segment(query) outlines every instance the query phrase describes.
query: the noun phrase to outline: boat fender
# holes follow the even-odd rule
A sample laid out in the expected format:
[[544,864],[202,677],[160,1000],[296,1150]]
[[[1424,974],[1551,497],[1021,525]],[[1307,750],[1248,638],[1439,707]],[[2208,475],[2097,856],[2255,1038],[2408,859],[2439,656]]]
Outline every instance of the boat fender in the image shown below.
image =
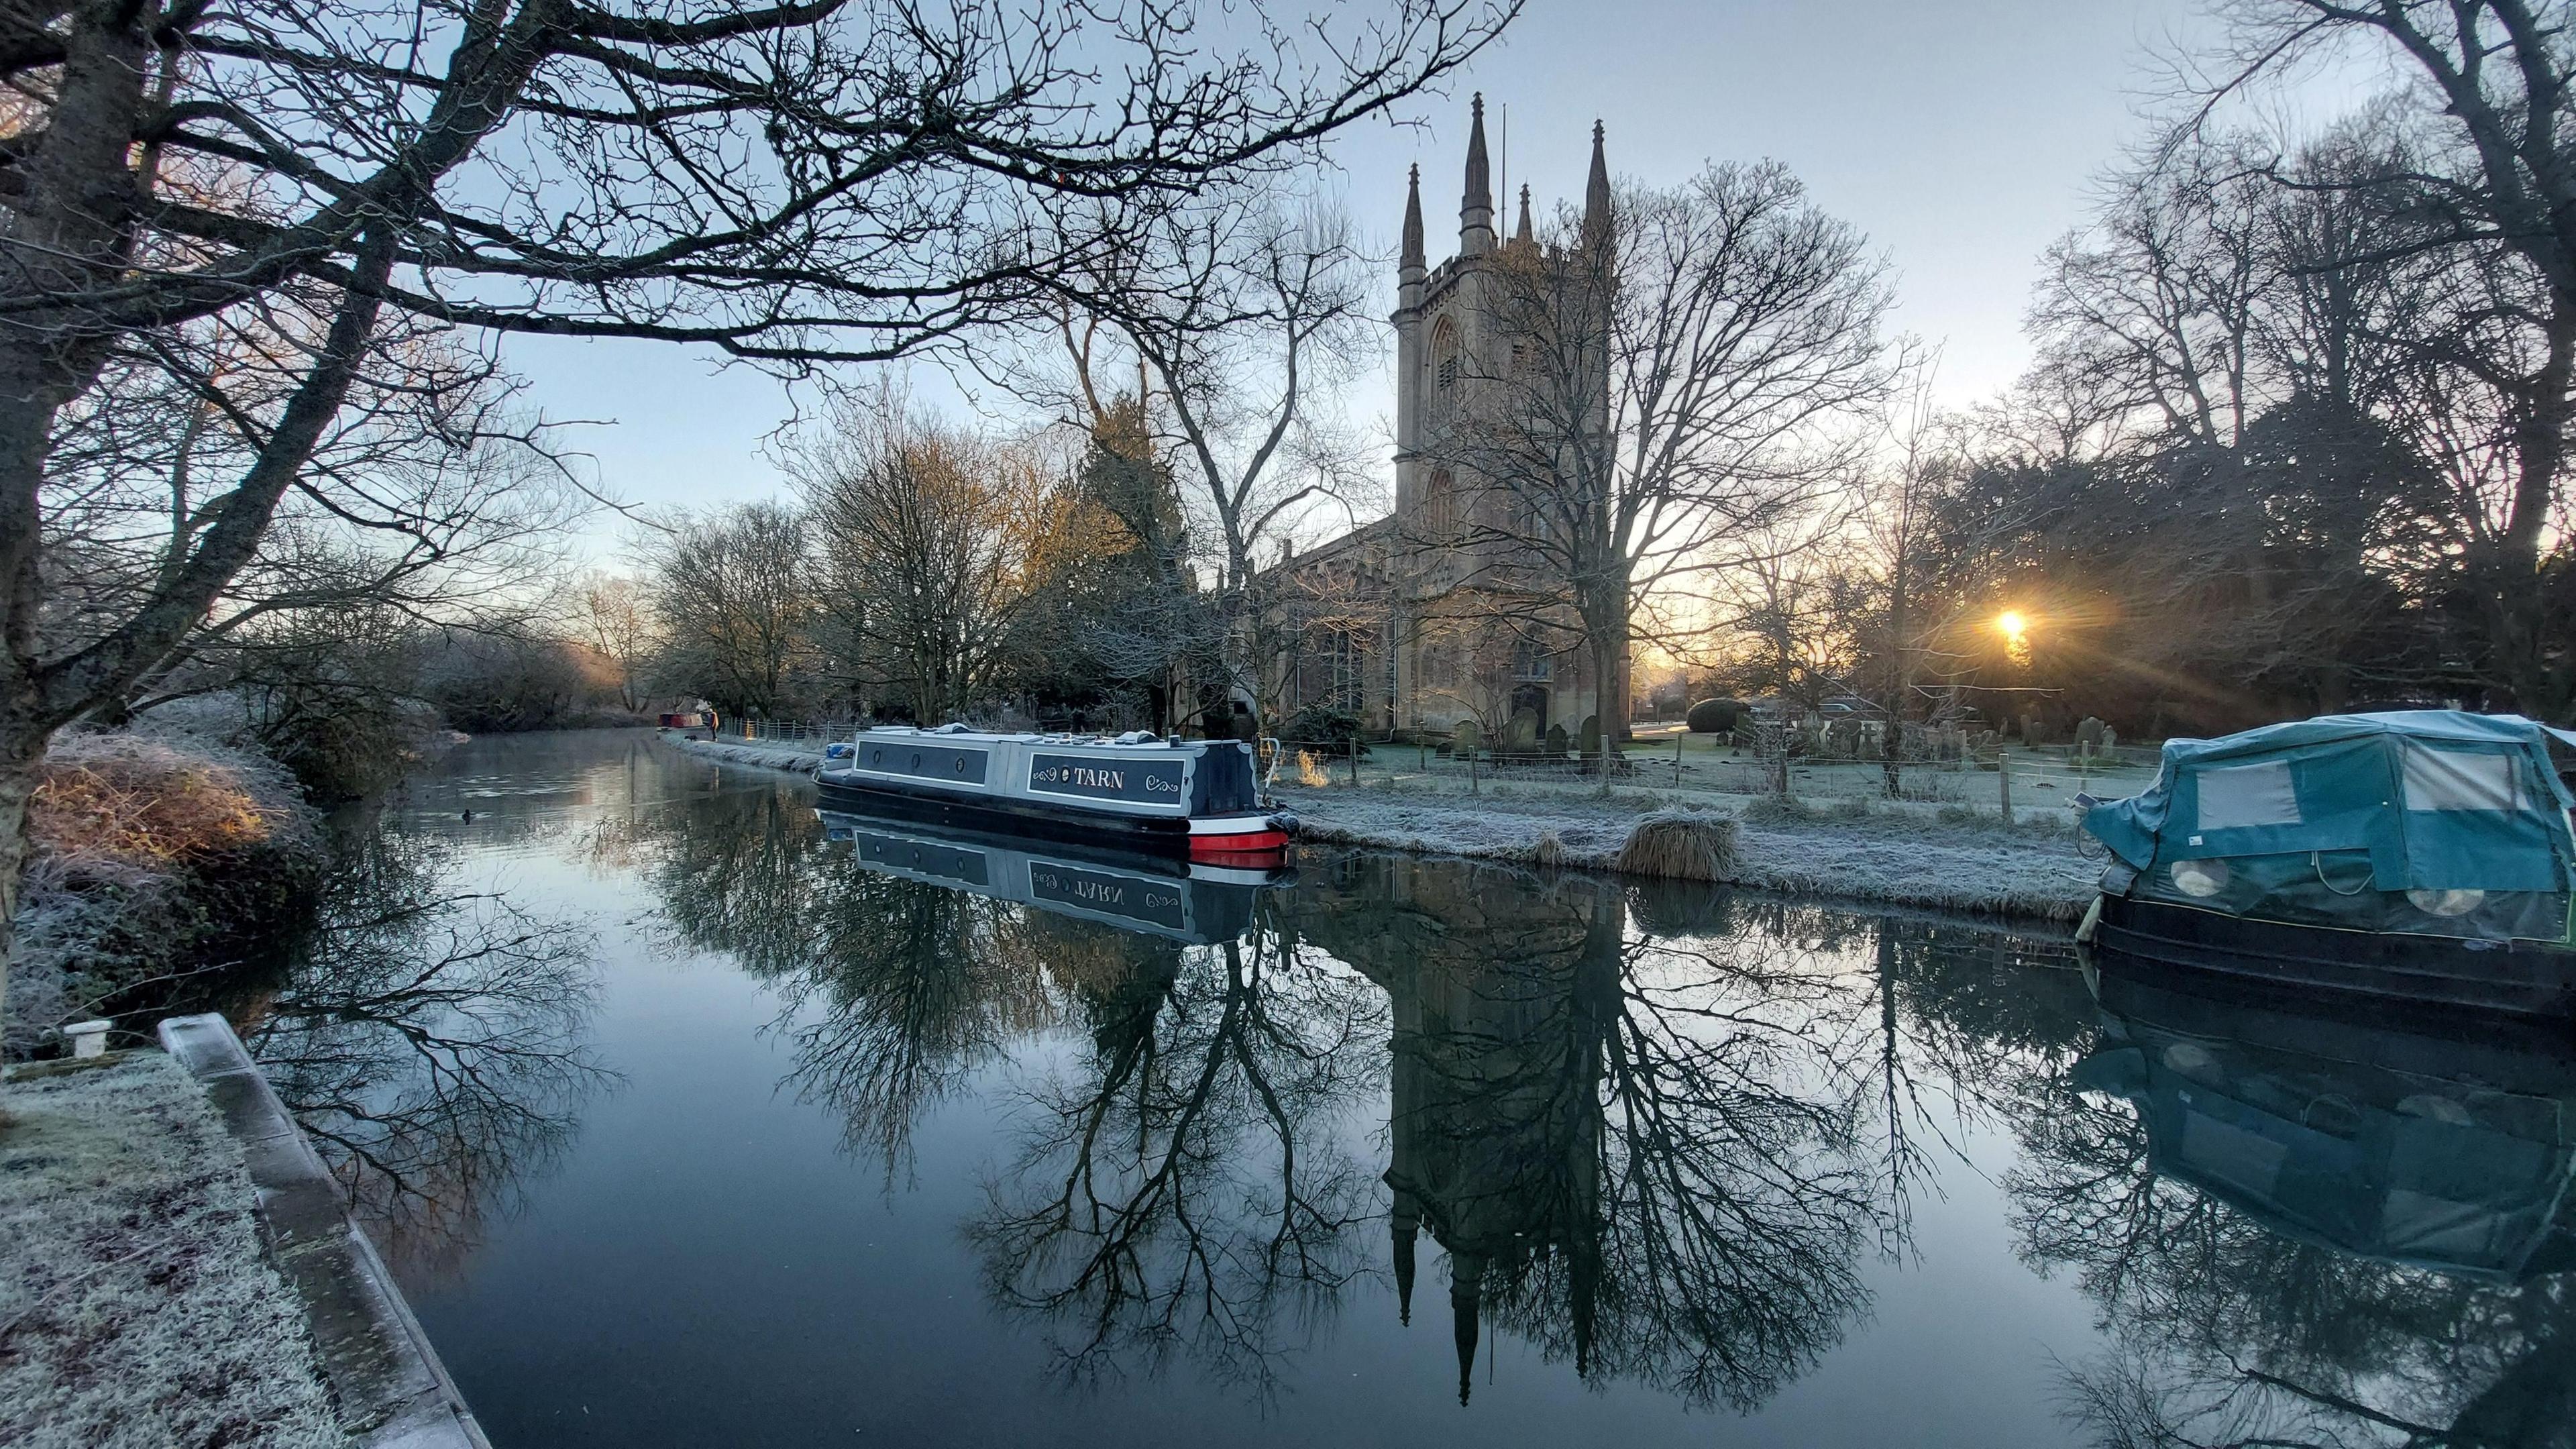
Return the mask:
[[2074,938],[2077,943],[2088,945],[2093,944],[2098,934],[2103,910],[2103,896],[2097,893],[2077,927]]

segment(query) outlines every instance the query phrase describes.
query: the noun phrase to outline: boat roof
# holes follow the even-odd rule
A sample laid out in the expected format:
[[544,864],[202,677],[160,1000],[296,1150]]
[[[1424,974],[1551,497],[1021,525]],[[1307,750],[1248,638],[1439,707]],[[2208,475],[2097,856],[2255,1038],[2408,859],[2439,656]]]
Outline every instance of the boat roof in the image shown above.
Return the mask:
[[2321,716],[2273,724],[2211,739],[2178,738],[2166,741],[2163,750],[2166,760],[2206,760],[2258,755],[2378,736],[2398,736],[2420,740],[2494,744],[2545,744],[2553,738],[2562,745],[2576,747],[2576,733],[2552,728],[2519,715],[2485,715],[2456,710],[2410,710]]
[[[2328,716],[2276,724],[2215,739],[2167,741],[2158,779],[2133,797],[2090,805],[2082,825],[2135,872],[2192,860],[2238,860],[2234,872],[2203,872],[2205,884],[2236,893],[2186,902],[2221,911],[2294,888],[2334,920],[2356,922],[2379,902],[2356,897],[2354,863],[2327,880],[2328,853],[2341,862],[2365,859],[2369,884],[2381,892],[2464,891],[2569,894],[2576,881],[2576,848],[2565,812],[2573,803],[2549,753],[2571,737],[2521,716],[2420,710]],[[2550,940],[2566,934],[2564,910]]]
[[981,731],[953,724],[926,728],[911,726],[868,726],[857,731],[859,737],[897,737],[967,743],[995,743],[1006,742],[1101,749],[1172,749],[1193,748],[1213,743],[1241,743],[1233,740],[1210,741],[1147,736],[1025,732]]

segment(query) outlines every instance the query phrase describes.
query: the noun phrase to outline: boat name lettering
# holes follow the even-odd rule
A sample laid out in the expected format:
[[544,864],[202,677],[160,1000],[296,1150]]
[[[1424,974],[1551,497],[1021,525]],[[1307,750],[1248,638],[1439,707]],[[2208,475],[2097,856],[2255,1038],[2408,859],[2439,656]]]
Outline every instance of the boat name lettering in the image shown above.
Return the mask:
[[1038,754],[1032,757],[1028,780],[1031,791],[1104,799],[1156,803],[1179,803],[1184,793],[1184,761],[1178,758],[1148,762],[1114,764],[1059,754]]

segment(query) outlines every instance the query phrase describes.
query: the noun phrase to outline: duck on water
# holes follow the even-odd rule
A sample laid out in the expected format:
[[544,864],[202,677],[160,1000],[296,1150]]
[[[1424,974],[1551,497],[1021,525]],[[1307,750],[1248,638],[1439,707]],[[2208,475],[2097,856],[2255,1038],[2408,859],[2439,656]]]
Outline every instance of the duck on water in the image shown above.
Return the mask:
[[2316,717],[2213,739],[2167,741],[2155,783],[2127,800],[2078,799],[2084,830],[2109,850],[2100,895],[2078,937],[2168,970],[2232,976],[2300,994],[2328,993],[2550,1018],[2576,1017],[2576,833],[2571,833],[2566,772],[2576,769],[2576,736],[2518,717],[2429,710]]
[[1259,789],[1252,746],[1244,740],[1166,740],[1143,732],[1112,737],[982,732],[951,724],[929,729],[882,727],[861,730],[848,745],[834,744],[815,776],[825,807],[913,819],[957,828],[1014,833],[1040,839],[1098,844],[1201,861],[1257,865],[1285,859],[1296,827],[1295,816],[1268,803]]

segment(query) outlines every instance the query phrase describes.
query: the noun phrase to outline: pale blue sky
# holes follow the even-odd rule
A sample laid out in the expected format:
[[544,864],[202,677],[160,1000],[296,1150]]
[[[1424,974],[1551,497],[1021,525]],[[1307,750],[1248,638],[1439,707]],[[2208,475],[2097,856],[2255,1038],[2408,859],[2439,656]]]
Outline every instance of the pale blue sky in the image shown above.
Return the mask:
[[[1707,159],[1779,158],[1805,179],[1818,202],[1863,229],[1899,270],[1899,327],[1945,346],[1940,389],[1954,403],[1985,397],[2009,384],[2028,359],[2020,324],[2042,249],[2086,214],[2093,178],[2143,133],[2139,110],[2153,101],[2155,52],[2202,29],[2201,0],[1848,0],[1837,3],[1531,0],[1525,17],[1442,96],[1422,103],[1427,130],[1365,124],[1335,140],[1338,183],[1361,226],[1393,249],[1406,165],[1421,162],[1433,259],[1452,248],[1470,91],[1485,93],[1493,122],[1509,107],[1509,186],[1530,182],[1539,206],[1580,194],[1592,120],[1605,122],[1612,170],[1659,184],[1680,180]],[[790,402],[776,385],[746,370],[720,371],[706,358],[647,344],[521,338],[508,351],[548,416],[612,421],[573,435],[611,490],[634,503],[696,506],[771,496],[781,485],[757,442],[785,416]],[[1360,416],[1382,414],[1390,394],[1383,386],[1354,399]],[[927,398],[945,391],[935,381],[915,386]]]

